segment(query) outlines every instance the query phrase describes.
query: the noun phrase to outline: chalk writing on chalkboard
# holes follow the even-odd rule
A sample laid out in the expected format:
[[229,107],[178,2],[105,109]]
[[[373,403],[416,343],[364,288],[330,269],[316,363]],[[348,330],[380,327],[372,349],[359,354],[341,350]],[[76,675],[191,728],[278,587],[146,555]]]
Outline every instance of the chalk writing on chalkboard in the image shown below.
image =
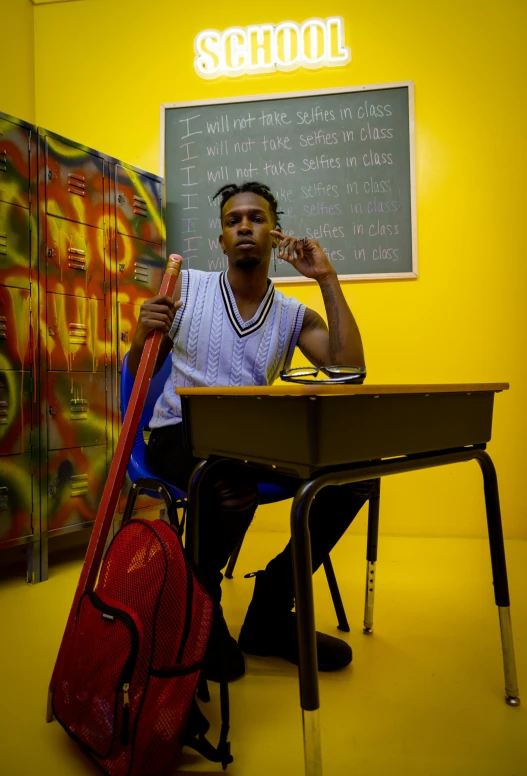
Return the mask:
[[[167,197],[167,249],[182,254],[185,267],[217,272],[228,267],[218,241],[221,228],[218,203],[213,201],[214,192],[227,183],[257,180],[269,185],[279,202],[281,227],[287,233],[318,240],[341,278],[417,277],[414,173],[413,168],[413,98],[411,84],[367,88],[211,102],[165,105],[162,140]],[[270,276],[280,282],[303,282],[287,262],[277,261],[276,269],[270,267]]]

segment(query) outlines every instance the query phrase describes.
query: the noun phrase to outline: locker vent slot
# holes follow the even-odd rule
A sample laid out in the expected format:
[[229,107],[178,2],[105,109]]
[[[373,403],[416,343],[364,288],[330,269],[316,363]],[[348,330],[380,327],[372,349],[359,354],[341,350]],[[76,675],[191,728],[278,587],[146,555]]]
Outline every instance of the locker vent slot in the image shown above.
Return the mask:
[[133,211],[135,215],[146,217],[148,216],[148,209],[146,200],[134,194],[133,199]]
[[9,502],[8,489],[5,485],[0,488],[0,511],[6,511],[9,507]]
[[0,425],[4,425],[8,424],[8,414],[9,408],[8,401],[0,400]]
[[4,316],[0,316],[0,339],[7,339],[7,318]]
[[149,270],[148,265],[143,264],[139,262],[134,262],[134,278],[136,282],[148,283],[149,275]]
[[88,491],[88,474],[82,474],[80,475],[73,475],[70,479],[70,497],[76,497],[82,495]]
[[85,177],[83,176],[72,173],[68,173],[68,191],[71,193],[77,194],[84,197],[86,196],[86,192]]
[[0,231],[0,254],[7,255],[7,233],[5,232]]
[[69,337],[70,345],[87,345],[87,326],[82,324],[69,323]]
[[70,400],[70,420],[83,420],[88,418],[88,403],[87,399],[76,399],[74,398]]
[[7,170],[7,152],[5,149],[1,149],[0,152],[0,171],[6,172]]
[[72,248],[68,248],[68,266],[73,269],[81,270],[82,271],[86,271],[86,262],[85,251],[78,249]]

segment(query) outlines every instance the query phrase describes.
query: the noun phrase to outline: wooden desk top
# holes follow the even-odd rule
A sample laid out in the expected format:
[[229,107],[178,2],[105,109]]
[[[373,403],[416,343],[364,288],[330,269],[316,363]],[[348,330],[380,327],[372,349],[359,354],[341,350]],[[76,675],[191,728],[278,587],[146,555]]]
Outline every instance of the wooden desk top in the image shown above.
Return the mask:
[[266,386],[177,388],[177,394],[184,397],[197,396],[297,396],[324,395],[366,395],[399,394],[461,393],[484,392],[500,392],[509,389],[509,383],[474,383],[452,384],[427,384],[391,385],[383,384],[343,385],[307,385],[287,383],[277,385]]

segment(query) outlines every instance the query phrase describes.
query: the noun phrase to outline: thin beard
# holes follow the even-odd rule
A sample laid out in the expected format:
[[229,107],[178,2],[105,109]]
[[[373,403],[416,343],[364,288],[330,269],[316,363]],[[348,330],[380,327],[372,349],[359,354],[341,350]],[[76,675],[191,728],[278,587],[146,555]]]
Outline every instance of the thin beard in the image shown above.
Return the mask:
[[249,269],[259,265],[261,262],[260,258],[248,256],[247,258],[236,260],[234,263],[237,268],[245,269]]

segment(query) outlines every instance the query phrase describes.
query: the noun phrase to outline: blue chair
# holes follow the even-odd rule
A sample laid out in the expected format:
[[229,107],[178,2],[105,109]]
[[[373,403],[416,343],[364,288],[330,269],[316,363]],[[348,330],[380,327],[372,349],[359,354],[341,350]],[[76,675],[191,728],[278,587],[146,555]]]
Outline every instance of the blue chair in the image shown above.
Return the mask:
[[[144,491],[156,498],[164,500],[170,522],[183,529],[186,515],[186,493],[180,490],[174,485],[155,476],[149,471],[145,459],[146,446],[142,429],[147,428],[152,417],[155,404],[162,391],[173,367],[170,353],[161,368],[152,379],[134,441],[131,456],[127,469],[132,485],[123,516],[123,522],[131,517],[138,495]],[[339,629],[346,632],[350,630],[329,554],[323,563],[337,617]],[[259,504],[268,504],[292,498],[295,492],[295,487],[289,489],[270,482],[258,482]],[[128,353],[123,359],[120,388],[120,404],[121,418],[124,418],[131,394],[134,380],[127,367]],[[243,542],[243,538],[230,557],[225,576],[230,580]],[[177,509],[183,509],[182,520],[178,519]]]
[[[186,493],[180,490],[174,485],[151,474],[146,464],[145,455],[147,446],[144,439],[143,429],[148,428],[148,424],[152,417],[155,404],[163,389],[171,370],[171,358],[168,357],[158,372],[152,378],[139,424],[135,437],[127,470],[132,486],[126,505],[123,517],[123,522],[131,517],[137,498],[141,492],[145,492],[154,497],[165,500],[167,515],[171,523],[179,524],[177,509],[182,507],[183,513],[180,528],[184,527],[186,508]],[[126,354],[123,361],[120,386],[120,405],[121,419],[124,419],[132,391],[134,380],[127,367],[128,354]]]

